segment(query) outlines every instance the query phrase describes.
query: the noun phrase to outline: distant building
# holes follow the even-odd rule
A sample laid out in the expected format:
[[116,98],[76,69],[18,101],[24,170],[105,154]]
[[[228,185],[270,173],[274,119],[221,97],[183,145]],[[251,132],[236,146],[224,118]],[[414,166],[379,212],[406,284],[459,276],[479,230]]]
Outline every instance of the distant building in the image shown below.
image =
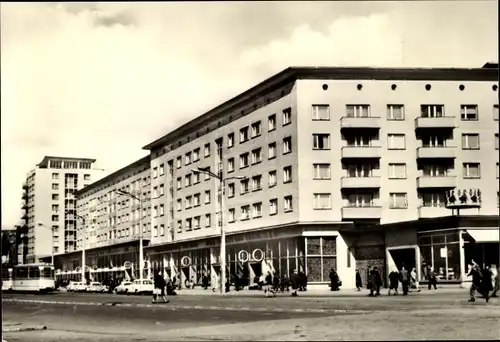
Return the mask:
[[76,200],[73,193],[103,176],[103,170],[94,168],[95,159],[81,158],[72,158],[47,156],[29,173],[23,186],[23,205],[24,213],[22,217],[25,221],[24,229],[27,236],[27,262],[38,262],[41,257],[47,257],[53,254],[72,252],[76,247]]

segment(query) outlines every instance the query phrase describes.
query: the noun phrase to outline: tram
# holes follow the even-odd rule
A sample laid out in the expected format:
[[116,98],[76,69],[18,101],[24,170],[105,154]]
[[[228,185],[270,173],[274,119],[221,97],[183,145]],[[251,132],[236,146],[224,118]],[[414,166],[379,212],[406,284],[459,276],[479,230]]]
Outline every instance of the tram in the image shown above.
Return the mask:
[[16,265],[13,267],[12,278],[12,291],[21,292],[49,292],[55,290],[54,269],[54,265],[42,263],[30,264]]
[[13,281],[13,267],[3,267],[2,265],[1,271],[2,291],[4,292],[8,291],[12,291]]

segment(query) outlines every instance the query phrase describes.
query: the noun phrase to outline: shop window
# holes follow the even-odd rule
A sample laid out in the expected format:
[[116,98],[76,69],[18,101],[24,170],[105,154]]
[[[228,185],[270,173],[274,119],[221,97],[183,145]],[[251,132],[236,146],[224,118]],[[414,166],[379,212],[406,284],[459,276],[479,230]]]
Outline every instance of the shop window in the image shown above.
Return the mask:
[[307,275],[310,282],[329,282],[329,273],[332,268],[337,269],[336,258],[336,241],[335,237],[312,237],[307,239]]
[[422,265],[420,277],[421,280],[427,280],[427,266],[431,266],[434,270],[439,281],[456,281],[461,279],[460,270],[460,249],[458,232],[451,233],[430,235],[419,237],[419,244],[421,255],[421,259]]
[[310,255],[320,255],[320,238],[308,238],[307,241],[307,254]]

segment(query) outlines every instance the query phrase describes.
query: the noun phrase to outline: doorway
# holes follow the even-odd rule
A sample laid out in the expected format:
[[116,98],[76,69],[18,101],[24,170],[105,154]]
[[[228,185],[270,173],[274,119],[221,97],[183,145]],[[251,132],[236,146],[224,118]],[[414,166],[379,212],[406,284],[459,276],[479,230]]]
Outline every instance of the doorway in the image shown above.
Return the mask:
[[250,280],[251,283],[258,283],[258,279],[262,274],[262,262],[257,262],[259,263],[250,263],[250,270],[249,275],[251,279]]
[[[414,248],[404,248],[400,249],[393,249],[389,250],[389,254],[392,260],[392,266],[395,266],[399,271],[404,266],[406,270],[411,271],[416,265],[416,256]],[[391,263],[389,259],[389,273],[390,269]]]

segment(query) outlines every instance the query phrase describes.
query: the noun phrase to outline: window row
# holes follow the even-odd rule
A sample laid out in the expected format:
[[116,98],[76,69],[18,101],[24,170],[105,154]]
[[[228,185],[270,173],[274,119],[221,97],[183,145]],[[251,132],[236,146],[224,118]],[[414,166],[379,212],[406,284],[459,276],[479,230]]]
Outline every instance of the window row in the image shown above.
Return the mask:
[[[367,117],[371,117],[371,109],[370,105],[360,105],[346,105],[345,114],[346,117],[355,117],[360,118]],[[444,117],[444,105],[435,104],[437,105],[420,105],[420,117],[427,117],[431,118],[436,117]],[[329,105],[322,105],[318,104],[312,106],[311,112],[312,116],[312,120],[319,121],[329,121],[331,118]],[[405,109],[404,105],[398,104],[389,104],[386,108],[386,116],[387,120],[405,120]],[[478,120],[478,105],[468,104],[464,105],[460,105],[460,116],[462,121]],[[493,105],[493,114],[494,120],[498,120],[499,111],[498,110],[498,105]]]
[[[368,193],[365,194],[361,193],[355,193],[347,195],[347,199],[348,203],[347,206],[352,207],[369,207],[374,206],[374,193]],[[313,210],[332,210],[332,197],[331,193],[313,193]],[[396,193],[389,193],[389,208],[394,209],[400,209],[408,207],[407,197],[407,193],[403,192],[398,192]]]
[[[239,213],[239,217],[237,217],[238,213],[237,214],[236,208],[228,208],[228,222],[231,223],[236,222],[236,220],[245,221],[245,220],[254,219],[262,217],[263,213],[262,202],[258,202],[251,205],[245,205],[240,207]],[[292,196],[285,196],[283,204],[283,212],[286,213],[293,211],[293,200]],[[269,216],[278,215],[278,198],[273,199],[269,200]]]
[[[197,194],[186,196],[184,200],[184,209],[190,209],[190,208],[199,206],[202,204],[201,199],[201,193],[197,193]],[[211,202],[211,192],[210,190],[206,190],[204,196],[204,204],[210,204]],[[179,211],[183,210],[182,199],[177,199],[177,210]]]

